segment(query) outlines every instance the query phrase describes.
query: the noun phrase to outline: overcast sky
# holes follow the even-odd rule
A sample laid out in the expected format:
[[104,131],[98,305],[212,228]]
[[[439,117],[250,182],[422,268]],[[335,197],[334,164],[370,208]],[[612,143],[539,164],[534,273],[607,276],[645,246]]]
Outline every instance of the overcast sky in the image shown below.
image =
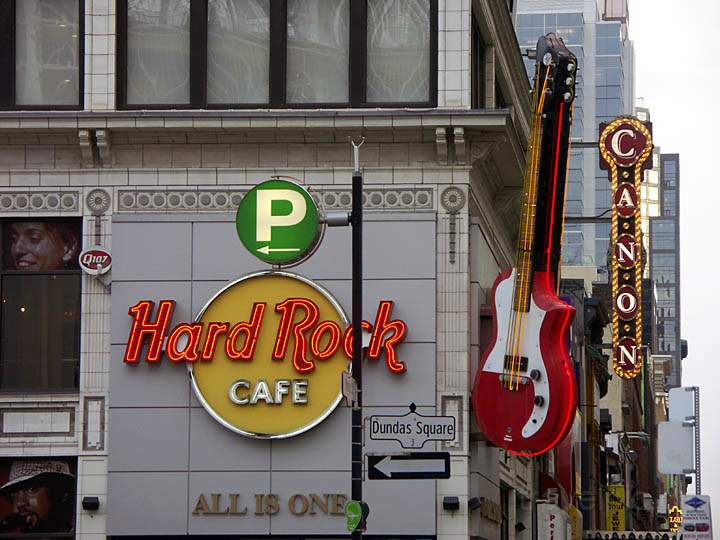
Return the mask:
[[630,0],[630,35],[636,46],[636,96],[644,98],[641,103],[651,109],[655,144],[664,152],[680,154],[681,268],[682,336],[689,341],[689,356],[683,361],[683,385],[701,387],[702,487],[704,493],[713,497],[715,537],[720,533],[720,383],[717,375],[720,364],[720,227],[720,195],[718,131],[720,124],[720,50],[717,46],[720,29],[720,0]]

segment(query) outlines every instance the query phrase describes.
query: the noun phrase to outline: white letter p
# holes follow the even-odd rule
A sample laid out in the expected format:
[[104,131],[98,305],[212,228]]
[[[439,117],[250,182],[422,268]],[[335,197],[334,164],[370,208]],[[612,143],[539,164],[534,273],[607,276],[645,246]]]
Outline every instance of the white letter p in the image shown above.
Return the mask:
[[[259,242],[271,242],[271,231],[272,227],[286,227],[298,224],[303,220],[306,214],[306,202],[303,196],[299,193],[291,190],[279,189],[257,190],[256,215],[256,240]],[[272,215],[272,205],[273,201],[282,201],[289,201],[291,205],[291,212],[286,215]]]

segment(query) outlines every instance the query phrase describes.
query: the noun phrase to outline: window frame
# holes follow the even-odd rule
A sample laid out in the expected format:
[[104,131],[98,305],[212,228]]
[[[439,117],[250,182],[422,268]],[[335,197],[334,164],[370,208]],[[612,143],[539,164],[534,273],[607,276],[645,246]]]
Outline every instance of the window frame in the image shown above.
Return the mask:
[[207,103],[207,90],[208,0],[190,0],[190,62],[189,66],[190,88],[190,103],[170,104],[127,104],[127,14],[128,0],[116,0],[116,107],[120,110],[165,110],[180,109],[184,110],[273,109],[342,109],[365,108],[437,108],[438,0],[429,0],[429,99],[421,102],[368,102],[366,98],[367,78],[367,0],[349,0],[349,30],[348,101],[337,103],[310,102],[304,103],[294,103],[286,101],[287,45],[287,0],[270,0],[269,100],[265,103]]
[[0,0],[0,76],[5,75],[4,81],[0,81],[0,110],[19,111],[74,110],[84,110],[85,64],[84,60],[85,46],[85,0],[77,0],[78,6],[78,103],[71,105],[18,105],[16,98],[16,3],[23,0]]
[[[62,388],[5,388],[0,385],[0,396],[19,393],[26,394],[78,394],[80,390],[80,374],[82,359],[81,339],[82,333],[82,293],[83,289],[82,278],[83,271],[79,266],[75,269],[63,269],[48,271],[40,271],[4,270],[2,263],[4,255],[2,237],[4,227],[11,223],[20,222],[60,222],[77,221],[80,234],[79,241],[82,242],[83,225],[82,218],[66,217],[55,218],[51,217],[18,216],[0,219],[0,296],[2,298],[5,275],[21,276],[78,275],[80,296],[78,300],[79,309],[78,318],[74,339],[75,347],[78,352],[77,365],[77,386]],[[0,309],[0,332],[2,332],[2,309]],[[3,362],[2,350],[0,346],[0,366]],[[78,247],[78,253],[82,252],[82,246]],[[0,334],[0,342],[4,338]]]

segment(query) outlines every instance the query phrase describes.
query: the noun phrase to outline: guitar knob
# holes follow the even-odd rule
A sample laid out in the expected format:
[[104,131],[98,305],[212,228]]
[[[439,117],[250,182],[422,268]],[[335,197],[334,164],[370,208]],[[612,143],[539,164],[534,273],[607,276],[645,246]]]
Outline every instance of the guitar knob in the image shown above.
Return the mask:
[[544,403],[544,399],[542,396],[538,395],[536,395],[534,399],[534,404],[537,406],[542,406]]
[[537,369],[533,369],[530,373],[530,377],[535,381],[539,381],[541,377],[541,374],[539,370]]

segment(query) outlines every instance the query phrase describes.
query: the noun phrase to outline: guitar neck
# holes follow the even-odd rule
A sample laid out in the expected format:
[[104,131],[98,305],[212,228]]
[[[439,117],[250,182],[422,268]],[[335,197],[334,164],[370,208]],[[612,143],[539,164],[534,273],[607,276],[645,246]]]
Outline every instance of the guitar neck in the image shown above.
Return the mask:
[[[533,266],[533,252],[535,240],[535,227],[537,208],[538,179],[543,123],[541,111],[542,96],[535,95],[535,104],[533,118],[533,124],[527,156],[527,164],[523,195],[523,201],[516,256],[516,274],[513,307],[516,312],[529,312]],[[537,88],[538,84],[536,83],[535,94],[545,91]]]
[[557,274],[564,217],[564,201],[572,110],[577,62],[574,56],[557,36],[551,33],[538,41],[535,83],[533,91],[533,123],[528,151],[521,217],[516,258],[516,279],[513,302],[515,312],[528,312],[532,293],[533,272],[540,271]]

